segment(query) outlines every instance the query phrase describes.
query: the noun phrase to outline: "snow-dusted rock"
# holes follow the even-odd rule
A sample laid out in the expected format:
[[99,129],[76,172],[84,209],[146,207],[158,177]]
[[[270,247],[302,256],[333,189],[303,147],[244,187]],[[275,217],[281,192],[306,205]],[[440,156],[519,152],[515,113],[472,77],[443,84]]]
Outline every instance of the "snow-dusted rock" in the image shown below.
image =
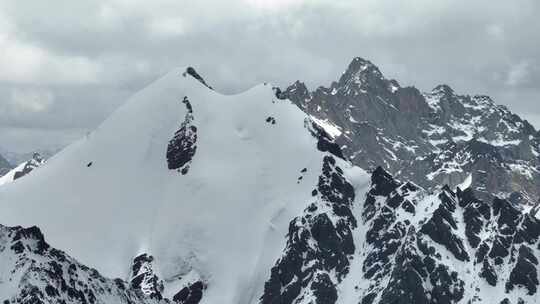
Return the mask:
[[[374,64],[361,58],[355,58],[337,82],[333,82],[329,87],[319,87],[311,93],[302,82],[297,81],[279,95],[288,98],[316,119],[339,131],[336,141],[342,148],[345,156],[356,165],[371,171],[380,166],[406,180],[410,180],[426,188],[447,184],[453,188],[472,175],[472,184],[484,198],[490,200],[495,196],[507,198],[518,204],[533,205],[540,199],[540,141],[539,132],[525,120],[509,111],[506,107],[495,104],[489,97],[480,95],[459,95],[447,85],[439,85],[428,93],[422,93],[414,87],[401,87],[396,80],[387,80]],[[492,160],[485,159],[487,154],[495,156]]]

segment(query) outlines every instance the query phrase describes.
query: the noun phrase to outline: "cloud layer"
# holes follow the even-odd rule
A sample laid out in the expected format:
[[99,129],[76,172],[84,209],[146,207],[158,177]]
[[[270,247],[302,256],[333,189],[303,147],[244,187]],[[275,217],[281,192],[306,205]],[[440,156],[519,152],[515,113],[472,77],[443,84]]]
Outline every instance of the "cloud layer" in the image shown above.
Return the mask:
[[[462,93],[478,93],[491,95],[498,102],[531,119],[540,128],[540,58],[538,34],[540,30],[540,2],[533,0],[517,0],[512,2],[431,0],[396,1],[386,0],[310,0],[275,0],[197,1],[159,0],[31,1],[3,0],[0,4],[0,134],[9,131],[11,142],[0,142],[1,148],[15,150],[27,149],[35,140],[37,149],[46,142],[50,145],[63,145],[76,134],[92,129],[131,94],[173,67],[193,64],[215,87],[227,92],[240,91],[257,83],[267,81],[284,86],[299,78],[312,87],[328,83],[338,78],[352,57],[360,56],[374,61],[388,77],[395,78],[405,85],[414,85],[426,91],[440,83],[447,83]],[[16,129],[25,135],[17,141]]]

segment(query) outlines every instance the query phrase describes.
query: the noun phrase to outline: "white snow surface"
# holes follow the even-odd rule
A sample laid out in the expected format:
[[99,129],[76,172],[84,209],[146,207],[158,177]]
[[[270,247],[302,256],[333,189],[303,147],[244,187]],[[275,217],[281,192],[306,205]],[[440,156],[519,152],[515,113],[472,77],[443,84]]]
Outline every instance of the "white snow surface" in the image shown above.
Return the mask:
[[[316,186],[325,153],[316,150],[316,141],[304,127],[305,114],[289,101],[276,99],[270,85],[259,85],[239,95],[225,96],[209,89],[190,76],[181,76],[185,69],[176,69],[131,98],[93,132],[60,152],[32,174],[17,182],[0,187],[0,223],[6,225],[39,226],[52,246],[62,249],[82,263],[95,268],[106,276],[127,279],[132,258],[143,252],[155,256],[154,271],[170,286],[182,285],[175,278],[197,274],[209,284],[201,303],[243,303],[256,302],[273,265],[283,250],[289,221],[301,213],[311,200],[311,191]],[[167,168],[166,153],[168,143],[184,119],[186,108],[182,101],[186,95],[193,108],[194,124],[198,129],[197,149],[187,175]],[[340,165],[350,177],[368,176],[340,161]],[[276,125],[264,121],[269,116],[276,118]],[[305,167],[306,173],[299,172]]]

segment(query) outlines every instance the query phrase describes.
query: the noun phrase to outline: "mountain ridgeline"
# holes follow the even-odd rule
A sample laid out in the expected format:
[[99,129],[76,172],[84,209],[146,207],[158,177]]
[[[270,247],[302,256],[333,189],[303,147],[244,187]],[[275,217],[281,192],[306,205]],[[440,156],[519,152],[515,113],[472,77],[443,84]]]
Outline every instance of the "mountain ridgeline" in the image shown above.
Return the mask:
[[193,68],[176,69],[132,97],[90,135],[73,144],[31,174],[0,189],[0,304],[52,303],[199,304],[231,303],[262,304],[518,304],[537,303],[540,267],[540,221],[536,216],[539,207],[523,208],[538,199],[538,134],[531,125],[484,96],[457,96],[448,86],[439,86],[431,93],[421,93],[413,88],[401,88],[395,80],[386,80],[375,65],[356,57],[338,82],[310,93],[300,81],[283,91],[262,84],[238,95],[223,95],[215,91]]
[[456,94],[448,85],[439,85],[427,94],[413,87],[401,87],[397,81],[386,79],[377,67],[369,61],[356,57],[337,82],[333,82],[329,87],[320,87],[310,92],[302,82],[297,81],[279,95],[290,99],[305,112],[338,128],[336,139],[347,158],[354,164],[368,170],[381,166],[402,179],[409,180],[427,188],[448,184],[453,187],[463,182],[470,174],[473,187],[480,197],[490,200],[495,197],[505,197],[516,203],[534,205],[540,200],[540,133],[530,124],[501,105],[496,105],[488,96],[478,95],[473,96]]

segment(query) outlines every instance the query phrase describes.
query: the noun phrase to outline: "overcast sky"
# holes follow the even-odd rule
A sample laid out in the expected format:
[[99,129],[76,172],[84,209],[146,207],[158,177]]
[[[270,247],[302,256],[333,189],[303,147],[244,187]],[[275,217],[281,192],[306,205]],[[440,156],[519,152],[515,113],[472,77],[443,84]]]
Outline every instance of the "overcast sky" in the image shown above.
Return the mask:
[[282,87],[300,78],[312,88],[336,80],[354,56],[359,56],[373,61],[388,78],[395,78],[403,85],[413,85],[426,92],[441,83],[450,84],[458,93],[488,94],[540,128],[540,0],[497,1],[421,0],[398,1],[394,0],[235,0],[92,0],[40,1],[0,0],[0,149],[23,152],[39,148],[52,148],[66,144],[94,128],[133,93],[174,67],[192,65],[217,89],[228,93],[240,91],[260,82],[271,82]]

